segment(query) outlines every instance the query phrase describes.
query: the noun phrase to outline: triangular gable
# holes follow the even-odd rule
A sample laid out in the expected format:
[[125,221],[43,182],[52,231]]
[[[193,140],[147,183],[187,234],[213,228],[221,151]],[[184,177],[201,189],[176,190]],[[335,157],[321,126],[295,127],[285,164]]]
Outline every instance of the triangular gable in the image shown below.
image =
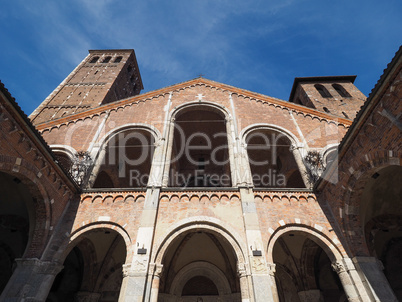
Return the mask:
[[71,115],[47,122],[35,125],[37,129],[40,130],[66,123],[76,120],[84,118],[89,116],[98,115],[105,112],[138,102],[148,101],[156,97],[176,91],[199,85],[203,85],[212,87],[253,99],[260,101],[268,102],[279,106],[288,108],[290,110],[317,117],[321,119],[330,120],[348,126],[353,122],[349,120],[337,117],[300,105],[292,103],[276,98],[253,92],[200,77],[194,79],[155,90],[132,97],[107,104]]

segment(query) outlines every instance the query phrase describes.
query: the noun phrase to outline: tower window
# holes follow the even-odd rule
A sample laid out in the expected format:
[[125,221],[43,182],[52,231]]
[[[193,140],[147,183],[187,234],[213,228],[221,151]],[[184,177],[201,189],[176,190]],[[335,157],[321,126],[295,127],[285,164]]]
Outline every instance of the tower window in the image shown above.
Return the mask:
[[340,96],[345,97],[351,97],[351,96],[342,85],[336,84],[331,85],[333,86],[333,87],[337,92]]
[[119,56],[115,58],[114,63],[118,63],[121,62],[122,58],[122,56]]
[[348,115],[344,112],[341,113],[343,114],[345,118],[349,119]]
[[100,56],[96,56],[92,58],[90,62],[91,63],[96,63],[98,61],[99,57]]
[[129,72],[131,72],[133,68],[132,65],[129,65],[127,68],[127,72],[131,73]]
[[323,107],[323,109],[326,113],[330,113],[330,111],[327,107]]
[[103,63],[107,63],[111,60],[111,56],[107,56],[102,62]]
[[314,85],[317,90],[320,94],[321,96],[325,98],[332,97],[332,96],[324,86],[319,84],[315,84],[317,85]]

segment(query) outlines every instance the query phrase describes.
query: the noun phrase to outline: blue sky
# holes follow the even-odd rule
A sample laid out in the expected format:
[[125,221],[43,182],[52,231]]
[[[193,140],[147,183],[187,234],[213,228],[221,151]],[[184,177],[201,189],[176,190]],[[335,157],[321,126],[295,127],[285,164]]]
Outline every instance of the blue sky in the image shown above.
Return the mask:
[[182,0],[161,1],[79,0],[55,1],[0,0],[0,78],[26,113],[30,114],[47,96],[81,61],[88,53],[88,49],[135,48],[146,92],[195,78],[200,74],[209,79],[282,99],[288,100],[294,77],[336,75],[357,75],[356,86],[367,96],[402,43],[402,0],[370,1],[284,0],[280,1],[260,0]]

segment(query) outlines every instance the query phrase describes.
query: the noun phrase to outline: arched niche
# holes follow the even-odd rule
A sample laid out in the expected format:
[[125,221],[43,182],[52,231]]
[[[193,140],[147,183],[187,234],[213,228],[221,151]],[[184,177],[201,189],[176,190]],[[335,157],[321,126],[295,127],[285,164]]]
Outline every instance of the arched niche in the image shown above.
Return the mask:
[[304,167],[301,162],[301,158],[296,158],[294,150],[297,144],[291,136],[279,129],[265,126],[256,126],[244,132],[243,136],[248,158],[252,180],[255,187],[284,188],[306,188],[305,183],[303,179]]
[[208,299],[223,299],[233,301],[240,301],[240,280],[237,273],[237,268],[238,260],[232,246],[228,241],[218,234],[210,229],[200,227],[196,229],[189,230],[174,238],[165,250],[162,260],[163,270],[160,278],[159,297],[161,301],[165,299],[189,301],[196,300],[197,298]]
[[151,170],[156,138],[155,133],[147,127],[141,126],[126,126],[115,130],[104,138],[102,147],[95,161],[93,172],[93,177],[91,183],[93,188],[110,188],[111,185],[114,188],[139,188],[147,186]]
[[86,231],[81,232],[68,246],[64,254],[63,270],[56,277],[47,299],[50,302],[56,302],[81,300],[98,301],[118,301],[122,279],[122,265],[126,262],[127,250],[124,238],[115,230],[105,227],[91,228]]
[[[37,226],[37,216],[41,208],[42,199],[34,183],[22,175],[0,172],[0,194],[1,198],[0,203],[0,292],[2,292],[11,276],[16,266],[15,259],[19,258],[23,258],[26,254],[34,239],[34,233]],[[41,217],[42,221],[47,217]],[[44,220],[39,223],[44,223]]]
[[401,185],[402,181],[402,166],[392,165],[376,170],[366,182],[360,198],[359,212],[361,224],[363,227],[367,246],[371,255],[376,257],[381,260],[384,266],[384,273],[398,300],[402,300],[402,278],[400,273],[402,270],[402,189]]
[[171,143],[170,153],[169,180],[168,185],[172,187],[231,187],[232,183],[229,141],[227,129],[227,124],[228,114],[221,108],[212,104],[195,104],[191,103],[180,108],[173,114],[172,119],[174,128],[171,132],[173,136]]
[[345,294],[340,280],[337,274],[332,268],[332,263],[341,256],[332,252],[336,249],[328,242],[324,242],[310,232],[305,232],[298,228],[290,228],[286,231],[284,230],[275,236],[274,242],[269,243],[273,253],[270,256],[275,264],[275,279],[279,300],[280,302],[293,301],[298,301],[302,302],[307,301],[315,302],[324,301],[346,301]]

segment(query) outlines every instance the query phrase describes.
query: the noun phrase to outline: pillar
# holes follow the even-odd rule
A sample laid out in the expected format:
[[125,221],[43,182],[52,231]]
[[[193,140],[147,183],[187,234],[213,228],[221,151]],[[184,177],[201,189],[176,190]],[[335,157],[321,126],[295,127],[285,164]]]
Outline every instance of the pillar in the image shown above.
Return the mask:
[[273,301],[275,302],[279,302],[279,297],[277,288],[276,283],[275,277],[276,269],[276,264],[272,263],[267,263],[268,271],[271,281],[271,289],[273,297]]
[[356,271],[354,264],[350,258],[343,258],[332,263],[332,268],[338,275],[343,287],[345,294],[349,301],[373,301],[369,294],[367,292],[359,276]]
[[42,261],[36,258],[31,258],[29,259],[15,259],[17,266],[2,294],[0,297],[0,301],[45,301],[48,295],[56,275],[60,272],[63,267],[60,263],[48,261]]
[[238,264],[237,271],[240,280],[241,300],[242,302],[246,302],[250,301],[249,288],[249,282],[248,278],[247,271],[244,264]]
[[151,296],[150,301],[153,302],[157,302],[158,300],[159,288],[160,282],[160,278],[162,273],[163,265],[153,264],[153,272],[154,270],[153,276],[151,290]]
[[357,271],[361,274],[365,284],[366,289],[370,292],[374,301],[389,301],[391,302],[398,301],[385,276],[383,272],[384,267],[380,261],[374,257],[356,257],[352,259],[356,267]]

